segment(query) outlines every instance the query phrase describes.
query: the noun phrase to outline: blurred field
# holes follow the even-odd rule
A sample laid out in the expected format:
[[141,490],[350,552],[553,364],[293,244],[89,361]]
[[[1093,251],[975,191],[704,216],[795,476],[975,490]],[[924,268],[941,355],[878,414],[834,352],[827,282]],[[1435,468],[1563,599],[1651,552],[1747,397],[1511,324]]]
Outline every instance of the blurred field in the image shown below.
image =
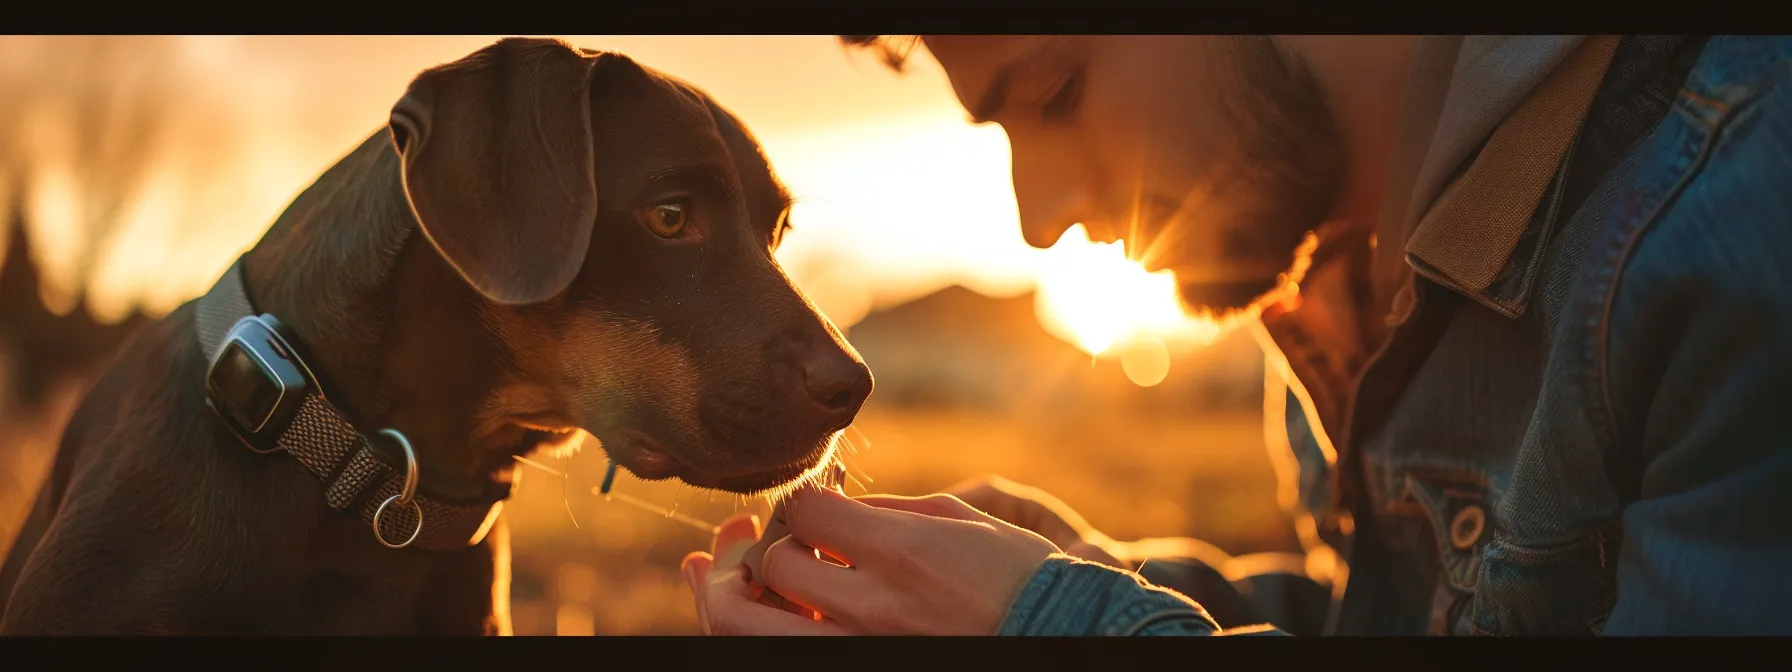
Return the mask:
[[[1242,414],[1141,427],[1117,420],[1099,423],[1020,423],[945,413],[872,411],[859,425],[876,444],[855,461],[875,479],[871,490],[904,494],[931,493],[974,474],[995,473],[1043,488],[1065,500],[1099,528],[1121,539],[1194,534],[1233,552],[1293,549],[1292,534],[1280,521],[1273,501],[1273,474],[1262,456],[1258,419]],[[708,537],[698,530],[613,500],[608,503],[575,486],[565,500],[558,479],[532,472],[506,511],[513,535],[513,614],[517,634],[554,634],[557,627],[590,622],[592,631],[610,634],[674,634],[695,632],[694,610],[676,565],[687,552],[706,549]],[[734,502],[712,502],[686,486],[642,482],[621,475],[617,489],[716,523],[735,509]],[[588,487],[601,478],[602,457],[589,454],[574,459],[572,482]],[[567,500],[578,517],[579,529],[568,519]],[[556,619],[563,607],[576,616]],[[764,516],[764,504],[749,507]]]
[[[1041,322],[1050,279],[1088,292],[1099,309],[1125,293],[1027,246],[1019,234],[1005,137],[998,127],[968,125],[938,66],[923,54],[901,78],[847,59],[827,36],[770,37],[585,36],[576,44],[623,50],[711,90],[751,125],[797,198],[796,226],[777,257],[817,306],[845,328],[877,376],[877,391],[855,425],[864,441],[850,463],[872,491],[920,496],[982,474],[997,474],[1051,491],[1116,539],[1193,534],[1234,553],[1295,549],[1294,534],[1278,513],[1261,428],[1262,356],[1242,333],[1202,344],[1153,343],[1146,359],[1092,358]],[[8,549],[43,477],[67,417],[124,335],[203,290],[303,186],[386,119],[392,102],[416,71],[482,47],[491,37],[286,36],[0,36],[0,350],[0,554]],[[513,615],[518,635],[696,633],[692,601],[676,569],[685,553],[706,548],[709,535],[675,520],[590,494],[606,467],[600,447],[591,444],[567,464],[567,479],[527,470],[505,514],[513,546]],[[765,505],[622,476],[617,491],[714,523],[739,508]]]
[[[1118,539],[1184,535],[1201,537],[1232,553],[1296,549],[1294,533],[1275,507],[1273,473],[1263,448],[1261,416],[1253,406],[1257,366],[1236,367],[1254,354],[1239,333],[1181,361],[1162,384],[1144,389],[1127,382],[1114,359],[1092,360],[1039,332],[1037,324],[1004,319],[1002,306],[1025,301],[957,296],[952,310],[937,311],[937,295],[920,300],[893,331],[909,335],[900,342],[967,352],[988,351],[962,340],[979,332],[1023,362],[1006,370],[1039,374],[1072,365],[1045,378],[984,380],[1020,402],[1006,406],[974,403],[959,384],[956,397],[912,365],[919,359],[897,357],[869,330],[889,323],[874,316],[866,322],[865,355],[879,375],[879,388],[849,436],[866,438],[848,462],[871,491],[910,495],[933,493],[966,478],[990,473],[1044,488],[1077,509],[1094,525]],[[606,466],[600,447],[590,442],[568,461],[544,463],[568,474],[565,480],[524,467],[517,493],[504,511],[512,538],[514,623],[517,635],[687,634],[696,632],[692,602],[677,567],[684,554],[708,547],[708,534],[655,513],[593,495]],[[0,537],[10,542],[48,465],[53,442],[76,396],[67,388],[38,414],[0,418],[6,429],[0,487]],[[683,484],[642,482],[623,471],[615,490],[714,524],[738,509],[767,513],[765,503],[698,491]],[[1215,362],[1233,362],[1231,374]],[[851,495],[865,489],[849,483]],[[960,342],[939,342],[956,334]]]
[[[1293,531],[1274,505],[1274,475],[1263,447],[1261,415],[1251,409],[1187,400],[1185,413],[1166,413],[1148,404],[1105,405],[1092,412],[1065,406],[1034,406],[1005,412],[882,402],[875,395],[855,426],[871,444],[851,457],[852,473],[870,476],[869,491],[909,495],[934,493],[966,478],[992,473],[1047,490],[1077,509],[1094,525],[1120,540],[1159,536],[1198,536],[1232,553],[1297,549]],[[601,480],[605,462],[593,442],[567,464],[565,481],[537,471],[527,472],[506,514],[513,536],[513,615],[517,634],[674,634],[695,632],[694,610],[676,566],[686,553],[707,549],[708,536],[700,530],[615,500],[606,502],[589,493]],[[622,473],[615,489],[714,524],[738,509],[767,514],[763,502],[740,503],[729,496],[715,497],[675,483],[646,483]],[[1125,381],[1117,363],[1103,359],[1077,377]],[[1200,380],[1205,372],[1182,370],[1172,377]],[[860,494],[861,488],[849,483],[848,494]]]

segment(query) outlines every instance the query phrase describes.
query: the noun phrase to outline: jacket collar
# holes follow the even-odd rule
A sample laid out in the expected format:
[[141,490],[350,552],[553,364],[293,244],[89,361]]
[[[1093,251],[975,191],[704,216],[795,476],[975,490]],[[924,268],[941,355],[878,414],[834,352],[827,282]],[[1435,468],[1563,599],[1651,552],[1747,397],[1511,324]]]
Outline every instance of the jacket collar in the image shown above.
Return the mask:
[[1523,311],[1523,297],[1493,297],[1489,288],[1514,269],[1531,269],[1537,249],[1518,245],[1552,188],[1557,169],[1566,159],[1617,45],[1618,37],[1552,36],[1442,36],[1424,38],[1416,52],[1381,220],[1378,224],[1374,287],[1378,306],[1392,306],[1395,320],[1401,314],[1398,292],[1414,272],[1512,317]]

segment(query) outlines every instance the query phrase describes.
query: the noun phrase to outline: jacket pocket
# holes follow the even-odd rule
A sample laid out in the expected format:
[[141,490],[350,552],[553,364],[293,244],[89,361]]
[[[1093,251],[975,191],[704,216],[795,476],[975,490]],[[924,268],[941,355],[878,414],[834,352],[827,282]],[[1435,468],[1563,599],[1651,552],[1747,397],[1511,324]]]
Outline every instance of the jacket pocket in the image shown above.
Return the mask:
[[1470,635],[1469,608],[1476,593],[1484,549],[1493,527],[1488,489],[1483,479],[1473,474],[1425,470],[1406,473],[1400,503],[1406,506],[1414,506],[1423,511],[1439,563],[1440,575],[1431,604],[1428,633],[1434,635]]
[[1598,525],[1569,542],[1544,546],[1522,544],[1495,532],[1484,551],[1480,565],[1479,590],[1472,607],[1472,628],[1476,634],[1507,636],[1553,636],[1598,635],[1617,598],[1615,564],[1622,537],[1621,523],[1615,520]]

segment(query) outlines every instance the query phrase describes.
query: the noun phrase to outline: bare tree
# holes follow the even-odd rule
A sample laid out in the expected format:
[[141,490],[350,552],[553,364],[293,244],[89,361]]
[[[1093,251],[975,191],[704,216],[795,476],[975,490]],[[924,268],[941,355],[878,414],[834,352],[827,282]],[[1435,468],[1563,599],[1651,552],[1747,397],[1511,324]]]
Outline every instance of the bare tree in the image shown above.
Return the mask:
[[[35,39],[37,48],[54,47],[55,58],[9,59],[20,66],[0,77],[0,184],[7,184],[3,225],[8,243],[0,277],[0,347],[8,347],[12,366],[7,373],[11,401],[29,407],[41,402],[59,386],[87,376],[133,331],[149,318],[137,310],[120,323],[106,324],[95,319],[88,306],[87,289],[106,243],[115,235],[142,188],[170,116],[173,40],[163,37],[99,37],[3,38],[12,40]],[[81,242],[74,252],[73,310],[60,314],[45,304],[40,260],[32,246],[28,220],[32,213],[31,186],[53,166],[68,170]]]

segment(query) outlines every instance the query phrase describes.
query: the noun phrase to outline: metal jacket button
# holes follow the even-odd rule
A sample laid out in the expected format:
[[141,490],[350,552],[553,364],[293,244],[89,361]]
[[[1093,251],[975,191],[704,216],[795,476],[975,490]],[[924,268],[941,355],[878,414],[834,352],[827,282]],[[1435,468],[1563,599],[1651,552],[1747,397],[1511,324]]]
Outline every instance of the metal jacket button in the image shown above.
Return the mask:
[[1470,504],[1459,510],[1455,515],[1450,526],[1450,535],[1453,546],[1460,550],[1466,550],[1472,548],[1482,535],[1485,529],[1485,511],[1481,506]]

